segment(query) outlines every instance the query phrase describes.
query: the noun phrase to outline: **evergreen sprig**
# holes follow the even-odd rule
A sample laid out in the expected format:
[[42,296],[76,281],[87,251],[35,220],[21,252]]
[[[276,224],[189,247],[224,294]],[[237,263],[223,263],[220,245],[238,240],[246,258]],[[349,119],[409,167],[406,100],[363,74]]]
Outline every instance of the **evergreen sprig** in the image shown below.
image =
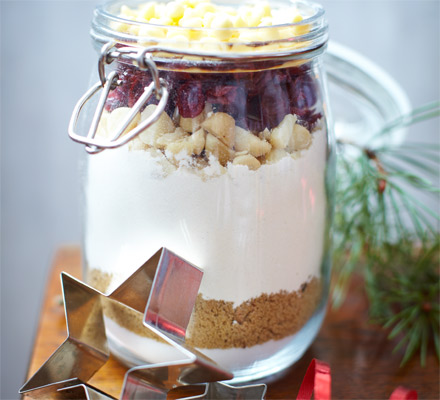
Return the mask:
[[[433,340],[438,358],[440,359],[439,340],[439,298],[440,294],[439,275],[440,258],[439,207],[440,143],[407,143],[398,147],[390,145],[365,146],[338,140],[336,204],[333,232],[334,242],[334,274],[333,305],[337,307],[343,303],[352,274],[356,271],[364,275],[372,320],[390,329],[389,339],[397,340],[396,350],[405,347],[402,366],[420,349],[421,365],[425,364],[429,341]],[[440,115],[440,101],[420,108],[386,125],[377,136],[382,138],[397,129]],[[434,196],[436,205],[434,209],[427,206],[423,196]]]

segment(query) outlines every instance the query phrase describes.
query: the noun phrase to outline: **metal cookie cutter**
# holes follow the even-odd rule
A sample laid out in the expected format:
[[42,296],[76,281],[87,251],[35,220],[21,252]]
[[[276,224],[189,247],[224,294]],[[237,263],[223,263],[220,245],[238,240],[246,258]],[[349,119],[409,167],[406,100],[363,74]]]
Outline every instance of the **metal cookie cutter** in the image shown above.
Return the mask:
[[[105,364],[109,356],[103,313],[104,302],[116,302],[124,307],[141,313],[145,312],[145,329],[151,331],[166,341],[168,345],[177,350],[179,355],[178,360],[133,368],[127,372],[121,398],[139,398],[135,393],[143,393],[143,398],[166,398],[166,394],[171,388],[184,384],[200,383],[231,379],[233,375],[182,342],[196,299],[203,272],[167,249],[162,248],[114,291],[107,296],[65,273],[61,273],[65,311],[68,330],[68,338],[30,379],[20,390],[20,394],[29,394],[33,397],[56,393],[56,398],[69,398],[69,392],[81,390],[90,393],[97,390],[84,383]],[[151,384],[146,380],[151,378]]]
[[213,382],[205,385],[205,389],[204,393],[200,395],[183,398],[180,400],[194,400],[198,399],[203,400],[222,400],[226,399],[231,400],[263,400],[267,389],[266,384],[258,384],[235,387],[219,382]]
[[[109,42],[102,48],[98,66],[98,71],[100,80],[96,83],[83,95],[75,106],[69,123],[68,132],[71,139],[75,141],[86,145],[86,150],[90,153],[97,153],[105,149],[117,148],[127,143],[145,129],[151,125],[158,119],[165,108],[169,94],[166,82],[159,77],[159,73],[148,48],[143,49],[139,49],[132,47],[124,47],[116,48],[113,43]],[[105,74],[105,65],[112,63],[116,59],[121,59],[136,63],[141,70],[149,70],[152,76],[152,82],[148,87],[144,88],[144,92],[133,106],[131,111],[126,119],[118,128],[113,138],[109,140],[102,138],[96,138],[99,123],[104,109],[105,103],[111,91],[121,84],[119,77],[116,71],[111,72],[107,77]],[[86,103],[90,101],[95,94],[102,89],[102,90],[87,136],[83,136],[77,133],[77,125],[82,110]],[[152,114],[135,128],[123,135],[125,130],[138,112],[145,106],[153,94],[159,102],[157,107]]]
[[30,379],[24,384],[18,393],[45,397],[49,392],[54,393],[60,388],[77,385],[88,380],[107,362],[110,353],[108,348],[102,309],[101,294],[92,288],[71,277],[66,274],[62,274],[61,278],[68,337]]
[[[179,352],[180,357],[172,362],[151,364],[132,368],[126,374],[121,396],[121,400],[142,399],[166,400],[168,391],[178,386],[232,379],[233,375],[219,366],[213,361],[200,352],[184,343],[187,328],[198,291],[202,276],[202,271],[194,269],[191,279],[173,273],[179,269],[174,264],[180,262],[174,255],[167,255],[171,258],[165,264],[174,266],[168,269],[163,273],[156,273],[152,291],[144,315],[144,325],[150,329],[171,346]],[[182,285],[189,292],[182,297]],[[186,297],[194,301],[189,302]]]
[[[184,343],[186,330],[194,303],[183,311],[181,304],[182,299],[177,296],[178,286],[187,284],[176,275],[173,283],[167,286],[168,292],[155,293],[156,289],[164,285],[155,285],[144,314],[144,324],[181,353],[182,358],[169,363],[145,365],[130,369],[126,374],[120,400],[149,399],[166,400],[168,392],[172,389],[182,385],[191,385],[203,382],[211,382],[206,384],[205,393],[199,397],[193,398],[208,399],[263,399],[266,391],[266,385],[254,385],[236,388],[216,381],[233,379],[233,375],[219,367],[216,363],[197,350]],[[166,307],[161,307],[156,303],[157,299],[162,299],[168,303]],[[155,280],[168,279],[165,275],[157,274]],[[200,282],[190,292],[197,295]],[[181,321],[179,329],[169,321]]]
[[78,383],[78,384],[62,388],[58,390],[56,394],[56,398],[67,399],[73,399],[96,400],[116,400],[115,398],[103,392],[96,388],[84,383]]

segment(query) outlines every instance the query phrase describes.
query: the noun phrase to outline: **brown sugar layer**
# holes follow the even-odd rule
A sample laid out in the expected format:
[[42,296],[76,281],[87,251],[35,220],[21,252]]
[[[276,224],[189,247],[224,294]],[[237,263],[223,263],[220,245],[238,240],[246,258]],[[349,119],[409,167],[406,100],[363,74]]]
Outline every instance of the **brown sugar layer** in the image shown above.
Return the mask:
[[282,291],[275,294],[264,294],[243,303],[234,309],[232,302],[203,299],[201,295],[198,296],[188,330],[186,342],[198,348],[230,348],[234,347],[244,348],[264,343],[270,340],[278,340],[295,333],[305,324],[315,311],[320,301],[322,293],[320,279],[313,278],[308,282],[303,284],[300,290],[292,292]]
[[[233,303],[219,300],[207,300],[199,293],[187,332],[186,342],[194,347],[209,349],[245,348],[264,343],[270,340],[278,340],[295,333],[306,323],[316,310],[320,302],[322,293],[321,280],[315,277],[304,283],[298,291],[287,292],[283,291],[273,294],[263,294],[247,301],[234,308]],[[142,319],[143,315],[137,311],[123,307],[112,301],[107,301],[105,307],[105,316],[115,321],[121,326],[140,336],[158,339],[159,338],[143,326]],[[109,274],[95,270],[90,271],[88,283],[101,291],[105,291],[110,283]]]

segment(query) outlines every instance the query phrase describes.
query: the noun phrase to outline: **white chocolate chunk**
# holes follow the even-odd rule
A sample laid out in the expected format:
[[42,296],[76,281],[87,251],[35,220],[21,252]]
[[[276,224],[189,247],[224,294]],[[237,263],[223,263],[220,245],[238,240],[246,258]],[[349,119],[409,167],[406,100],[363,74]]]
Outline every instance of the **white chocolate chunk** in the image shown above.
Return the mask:
[[215,16],[216,15],[212,12],[207,12],[203,17],[203,26],[209,28],[210,28],[213,20]]
[[140,7],[139,12],[140,16],[146,20],[148,21],[150,19],[155,17],[155,8],[156,4],[153,2],[147,2],[147,3]]
[[127,19],[136,17],[137,15],[136,11],[131,9],[127,6],[126,5],[122,5],[120,9],[120,14]]
[[216,37],[220,40],[225,41],[229,40],[233,34],[233,30],[225,28],[233,28],[234,25],[230,17],[226,14],[216,14],[211,23],[210,28],[217,29],[214,33]]
[[266,27],[271,26],[273,25],[273,21],[271,16],[269,16],[261,18],[261,22],[259,26],[260,27]]
[[245,21],[242,17],[241,15],[238,15],[234,17],[233,20],[234,27],[239,28],[247,27],[247,23]]
[[249,154],[246,155],[240,155],[235,157],[233,161],[234,166],[235,165],[245,165],[251,170],[257,170],[260,166],[261,165],[259,161],[253,156]]
[[181,32],[171,31],[167,34],[167,38],[173,37],[172,38],[174,43],[174,47],[176,48],[180,48],[184,49],[188,48],[189,42],[189,36],[184,34],[186,32],[182,32],[182,34],[179,34]]
[[163,16],[159,18],[151,18],[149,22],[150,24],[164,26],[173,25],[173,20],[165,16]]
[[166,10],[167,10],[167,16],[172,19],[176,21],[183,17],[185,9],[183,5],[181,3],[172,1],[174,2],[172,2],[168,3]]
[[165,28],[155,27],[151,27],[151,25],[146,25],[148,26],[143,26],[139,28],[138,35],[139,37],[156,38],[164,38],[166,35],[167,30]]
[[179,26],[183,27],[192,28],[202,28],[203,26],[203,19],[199,17],[193,17],[187,18],[189,17],[185,17],[179,20]]
[[[259,40],[260,40],[264,42],[274,41],[280,39],[280,35],[279,30],[278,28],[267,28],[263,30],[262,30],[259,35]],[[268,26],[268,24],[267,23],[262,26]]]
[[194,8],[194,12],[196,16],[204,18],[203,17],[207,12],[215,13],[216,9],[216,7],[214,4],[207,2],[200,2],[202,3],[198,3]]
[[222,112],[218,112],[213,114],[205,120],[202,124],[202,126],[206,131],[215,136],[227,146],[231,148],[233,147],[235,138],[235,122],[234,118],[227,114]]
[[272,131],[270,139],[270,142],[274,148],[285,149],[288,145],[290,139],[293,133],[293,129],[295,125],[297,118],[294,114],[287,114],[284,118],[280,124],[275,128]]
[[248,151],[252,156],[259,157],[264,155],[270,151],[272,147],[271,144],[264,140],[262,140],[257,136],[246,130],[236,126],[235,131],[235,143],[234,147],[236,151]]

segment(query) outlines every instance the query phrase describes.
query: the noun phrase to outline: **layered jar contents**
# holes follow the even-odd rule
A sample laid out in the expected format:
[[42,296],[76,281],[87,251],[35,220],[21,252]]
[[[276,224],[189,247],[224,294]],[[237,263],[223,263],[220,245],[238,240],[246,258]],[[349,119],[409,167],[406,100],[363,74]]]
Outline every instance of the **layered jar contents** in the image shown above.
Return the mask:
[[[324,306],[327,281],[323,265],[325,259],[327,212],[326,176],[328,149],[328,139],[319,63],[313,58],[286,60],[273,59],[202,63],[174,56],[158,59],[159,76],[167,83],[170,94],[166,108],[157,121],[124,146],[89,156],[87,165],[85,250],[88,282],[100,290],[110,293],[161,247],[166,247],[204,270],[204,276],[185,340],[223,366],[237,372],[272,357],[290,345],[312,317]],[[151,80],[150,73],[120,60],[116,66],[121,84],[110,92],[98,129],[98,137],[112,139]],[[145,354],[163,346],[147,335],[142,327],[142,315],[110,306],[106,312],[107,323],[120,346],[125,346],[137,361],[149,359]],[[194,16],[204,3],[174,2],[181,16],[161,23],[183,26],[191,22],[181,23],[187,10],[193,10],[193,18],[206,19],[207,14],[222,15],[220,6],[206,7],[202,17]],[[158,106],[153,96],[127,127],[128,132],[150,116]],[[133,9],[123,8],[121,13],[140,19],[152,2]],[[271,23],[272,9],[265,9],[259,21],[242,22],[246,25]],[[249,14],[224,12],[232,25]],[[222,45],[232,44],[233,34],[215,40]],[[300,20],[301,16],[292,11],[290,18]],[[120,22],[119,29],[128,29]]]

